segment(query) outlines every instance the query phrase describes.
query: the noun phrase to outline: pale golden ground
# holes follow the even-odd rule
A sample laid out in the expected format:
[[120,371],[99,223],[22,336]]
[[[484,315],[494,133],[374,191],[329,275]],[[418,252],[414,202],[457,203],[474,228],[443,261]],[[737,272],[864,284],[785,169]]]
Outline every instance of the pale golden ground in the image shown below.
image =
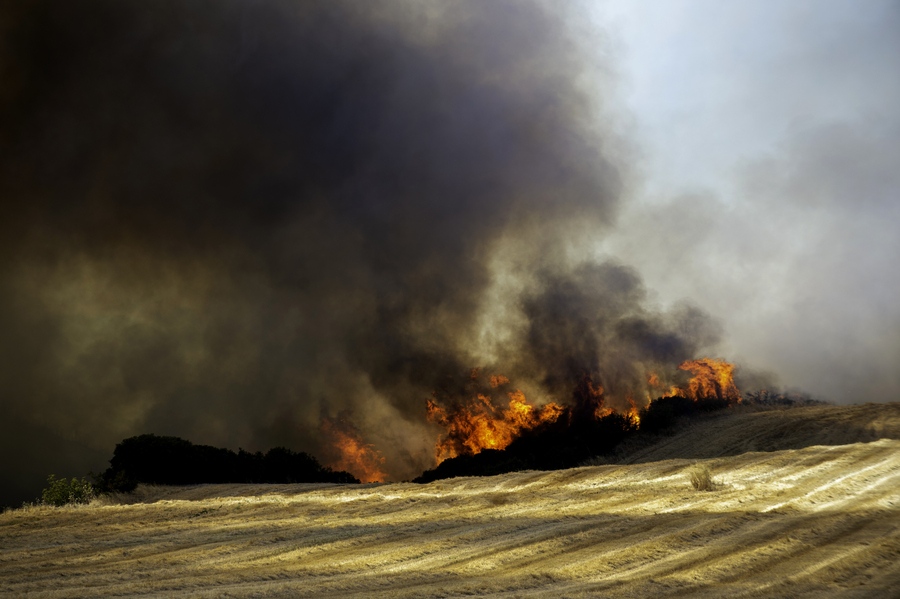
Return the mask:
[[691,460],[673,460],[626,466],[601,466],[553,472],[523,472],[488,478],[455,479],[424,485],[212,485],[184,488],[142,488],[142,504],[18,510],[0,515],[0,596],[11,597],[175,596],[196,597],[449,597],[483,595],[506,597],[887,597],[900,595],[900,441],[886,440],[703,460],[719,484],[715,492],[695,492],[687,479]]

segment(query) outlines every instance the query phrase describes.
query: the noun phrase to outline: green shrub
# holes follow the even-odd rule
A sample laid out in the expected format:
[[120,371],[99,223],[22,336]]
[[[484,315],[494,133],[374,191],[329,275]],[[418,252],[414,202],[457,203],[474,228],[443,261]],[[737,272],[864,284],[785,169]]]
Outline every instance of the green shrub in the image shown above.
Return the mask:
[[42,503],[55,506],[61,506],[69,504],[76,504],[89,503],[94,497],[94,490],[92,485],[84,477],[80,480],[73,477],[70,482],[66,478],[57,479],[52,474],[47,478],[48,488],[43,489],[42,496]]

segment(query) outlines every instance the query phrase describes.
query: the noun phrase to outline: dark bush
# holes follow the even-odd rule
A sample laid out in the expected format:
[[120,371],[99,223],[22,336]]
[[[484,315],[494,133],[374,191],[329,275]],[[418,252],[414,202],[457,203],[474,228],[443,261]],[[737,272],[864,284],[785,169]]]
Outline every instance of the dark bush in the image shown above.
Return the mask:
[[805,393],[795,392],[783,393],[776,391],[771,391],[763,389],[745,394],[741,403],[745,405],[750,405],[770,407],[792,407],[822,405],[827,405],[827,402],[815,399]]
[[441,479],[463,476],[489,476],[522,470],[529,469],[529,465],[505,450],[486,449],[475,455],[464,455],[445,460],[434,469],[427,471],[412,481],[418,483],[426,483]]
[[179,485],[209,483],[292,483],[309,482],[360,483],[351,474],[321,466],[315,458],[305,453],[298,453],[282,447],[273,448],[266,453],[251,453],[241,449],[236,453],[227,449],[195,444],[181,438],[146,434],[124,440],[116,446],[109,468],[98,477],[98,486],[101,491],[131,492],[138,483],[170,485]]
[[674,428],[680,419],[694,417],[700,414],[725,409],[730,405],[728,400],[714,397],[695,400],[678,396],[664,397],[656,399],[640,412],[640,429],[642,433],[656,434],[666,432]]
[[646,407],[640,411],[640,430],[646,433],[655,434],[674,428],[679,418],[696,415],[697,410],[693,400],[676,396],[674,397],[662,397],[655,400]]
[[460,476],[488,476],[522,470],[554,470],[575,467],[588,458],[612,451],[618,444],[636,430],[632,420],[614,412],[600,419],[577,419],[572,422],[563,418],[525,433],[503,450],[484,450],[474,455],[464,455],[446,460],[434,469],[426,471],[412,482],[423,483]]

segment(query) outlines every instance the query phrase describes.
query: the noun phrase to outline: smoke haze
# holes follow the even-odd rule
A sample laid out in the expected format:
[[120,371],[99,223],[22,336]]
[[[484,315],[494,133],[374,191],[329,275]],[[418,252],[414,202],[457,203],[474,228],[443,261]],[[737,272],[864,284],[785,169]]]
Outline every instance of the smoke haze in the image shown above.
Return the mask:
[[[24,422],[100,452],[127,436],[143,432],[184,436],[195,442],[259,449],[281,444],[322,456],[321,419],[343,417],[385,456],[389,476],[407,479],[433,464],[434,431],[425,424],[424,402],[444,379],[483,363],[484,335],[505,336],[507,354],[523,335],[512,325],[504,332],[483,315],[499,308],[513,315],[517,299],[488,306],[499,257],[518,262],[520,294],[524,292],[529,356],[539,360],[573,339],[546,330],[604,314],[612,321],[642,310],[637,274],[608,266],[611,283],[575,259],[591,234],[612,223],[621,187],[613,135],[604,135],[595,116],[603,103],[587,92],[609,82],[586,34],[538,3],[293,3],[165,2],[149,4],[93,3],[7,5],[3,118],[2,195],[9,199],[3,234],[3,408],[12,423]],[[601,366],[597,339],[589,329],[580,333],[578,368],[593,371]],[[519,369],[521,380],[552,395],[572,381]],[[609,287],[610,307],[593,298],[585,283]],[[535,267],[547,280],[522,280]],[[567,285],[580,299],[559,294]]]
[[[0,197],[5,198],[0,233],[0,394],[6,455],[25,447],[23,459],[3,466],[7,501],[35,495],[47,473],[68,476],[103,467],[117,441],[139,433],[182,436],[196,443],[257,450],[283,445],[333,463],[340,461],[322,424],[341,421],[385,457],[384,470],[394,480],[408,479],[433,466],[437,430],[425,418],[425,402],[435,390],[462,389],[473,366],[507,376],[534,402],[569,401],[574,384],[586,372],[605,388],[613,404],[645,386],[648,368],[672,379],[681,360],[718,353],[733,327],[717,302],[696,302],[690,284],[705,285],[691,256],[710,233],[695,217],[717,218],[717,198],[691,194],[645,218],[627,206],[640,177],[623,121],[615,118],[620,93],[615,46],[601,29],[585,26],[577,9],[566,15],[544,2],[189,2],[11,2],[0,7]],[[808,188],[803,172],[770,170],[769,185]],[[663,302],[641,281],[646,273],[676,295]],[[665,286],[682,271],[687,284]],[[852,131],[823,133],[845,139]],[[686,253],[666,252],[682,243]]]
[[900,271],[894,263],[900,247],[900,63],[900,5],[894,0],[875,0],[864,5],[844,0],[771,0],[738,4],[701,0],[678,0],[668,3],[611,0],[595,6],[599,22],[615,27],[622,51],[617,62],[629,78],[626,103],[636,116],[632,138],[642,149],[637,187],[623,204],[616,228],[601,239],[602,252],[627,258],[663,304],[687,296],[721,322],[727,332],[721,352],[738,363],[768,373],[763,384],[799,388],[819,398],[840,403],[900,400],[900,303]]

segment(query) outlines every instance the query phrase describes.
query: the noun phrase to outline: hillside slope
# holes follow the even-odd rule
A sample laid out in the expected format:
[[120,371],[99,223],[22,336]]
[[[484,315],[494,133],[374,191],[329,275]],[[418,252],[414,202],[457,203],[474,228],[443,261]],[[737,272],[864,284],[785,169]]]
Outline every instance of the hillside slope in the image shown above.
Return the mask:
[[739,455],[747,452],[797,449],[818,445],[840,445],[888,438],[900,440],[900,402],[842,406],[826,405],[752,412],[740,409],[713,413],[707,418],[689,424],[670,437],[663,437],[649,446],[641,447],[640,442],[620,447],[618,463],[627,464],[649,462],[673,458],[707,458]]
[[317,485],[211,485],[183,488],[144,488],[141,504],[17,510],[0,515],[0,595],[6,597],[161,596],[222,597],[451,597],[455,596],[540,597],[886,597],[900,586],[900,441],[886,441],[748,454],[704,460],[719,484],[714,492],[696,492],[687,481],[691,460],[676,459],[642,464],[599,466],[552,472],[521,472],[494,477],[454,479],[427,484]]

